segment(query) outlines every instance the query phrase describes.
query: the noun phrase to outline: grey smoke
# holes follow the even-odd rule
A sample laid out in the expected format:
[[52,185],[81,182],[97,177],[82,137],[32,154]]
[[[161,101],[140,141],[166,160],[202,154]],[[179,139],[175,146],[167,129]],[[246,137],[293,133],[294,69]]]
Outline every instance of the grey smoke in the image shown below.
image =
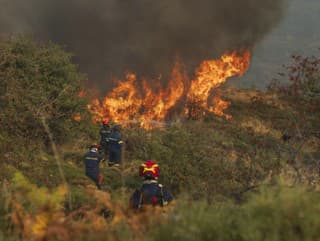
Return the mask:
[[278,23],[282,16],[286,6],[285,0],[125,0],[0,0],[0,34],[22,33],[32,33],[38,38],[44,40],[50,40],[63,45],[70,51],[75,54],[75,60],[79,65],[82,71],[88,73],[90,81],[106,83],[113,76],[121,76],[126,71],[132,71],[144,76],[152,76],[169,73],[177,56],[192,70],[202,60],[216,57],[228,50],[243,48],[252,48]]

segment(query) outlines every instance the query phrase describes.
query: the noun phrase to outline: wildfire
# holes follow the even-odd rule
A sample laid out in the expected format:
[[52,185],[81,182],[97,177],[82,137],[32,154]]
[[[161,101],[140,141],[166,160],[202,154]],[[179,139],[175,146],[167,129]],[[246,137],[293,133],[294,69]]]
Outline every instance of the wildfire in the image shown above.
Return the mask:
[[217,88],[229,78],[235,76],[241,76],[248,70],[250,57],[250,52],[246,51],[241,57],[234,51],[231,55],[225,54],[218,60],[214,60],[204,61],[197,70],[195,75],[195,79],[191,82],[191,86],[188,92],[187,97],[187,107],[184,112],[189,116],[193,118],[197,118],[197,115],[202,114],[200,113],[194,112],[194,108],[190,109],[190,105],[195,105],[199,108],[212,112],[220,116],[225,116],[228,120],[232,117],[229,115],[225,115],[223,111],[229,107],[230,103],[222,100],[219,95],[215,96],[213,100],[214,107],[208,107],[208,99],[212,90]]
[[[230,54],[224,54],[220,59],[214,60],[203,61],[196,71],[194,79],[190,83],[183,65],[179,62],[176,63],[172,71],[170,81],[165,89],[148,85],[149,82],[144,79],[141,81],[137,81],[137,76],[132,73],[127,73],[125,81],[119,81],[117,86],[102,100],[95,99],[88,107],[96,116],[94,120],[98,121],[104,118],[110,119],[118,123],[126,124],[132,122],[139,123],[141,127],[148,128],[152,128],[154,124],[164,120],[167,116],[172,108],[176,106],[178,101],[184,101],[184,114],[190,118],[197,119],[202,116],[207,112],[212,112],[217,115],[230,119],[231,115],[223,113],[231,103],[224,101],[220,98],[219,90],[211,100],[212,90],[216,89],[230,77],[243,75],[247,70],[249,66],[250,52],[246,51],[241,56],[234,52]],[[187,91],[186,86],[190,86]],[[138,85],[142,82],[142,86]]]

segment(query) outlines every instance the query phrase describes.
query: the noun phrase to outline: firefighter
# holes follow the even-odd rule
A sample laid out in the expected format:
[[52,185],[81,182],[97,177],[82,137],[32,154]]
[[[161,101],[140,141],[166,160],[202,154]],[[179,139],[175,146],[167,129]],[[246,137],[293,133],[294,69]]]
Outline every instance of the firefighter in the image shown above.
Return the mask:
[[159,165],[151,160],[148,160],[142,164],[139,168],[139,175],[143,178],[143,182],[142,187],[134,192],[130,200],[130,207],[136,209],[140,209],[143,205],[160,206],[164,206],[168,204],[173,199],[170,193],[165,189],[163,185],[158,183],[159,171]]
[[106,159],[109,153],[109,138],[111,134],[111,129],[108,119],[107,121],[106,119],[102,121],[102,126],[100,130],[100,145],[104,153],[105,157]]
[[98,189],[101,190],[101,186],[103,179],[103,177],[101,173],[100,174],[99,166],[100,162],[103,162],[104,160],[103,156],[98,152],[99,146],[98,144],[93,144],[95,145],[91,145],[88,152],[84,155],[85,167],[85,173],[87,177],[94,181]]
[[113,128],[112,132],[109,137],[109,152],[110,150],[109,157],[109,166],[120,166],[121,160],[121,155],[123,140],[122,142],[122,137],[120,131],[120,125],[115,125]]

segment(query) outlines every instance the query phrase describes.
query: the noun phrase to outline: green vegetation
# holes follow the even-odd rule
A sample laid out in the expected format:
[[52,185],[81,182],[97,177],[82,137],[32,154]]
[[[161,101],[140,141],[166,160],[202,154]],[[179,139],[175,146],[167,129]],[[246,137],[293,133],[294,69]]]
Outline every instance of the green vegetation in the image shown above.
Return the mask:
[[236,240],[239,241],[257,241],[270,240],[274,241],[287,240],[317,240],[319,236],[320,221],[318,217],[320,213],[320,207],[319,202],[320,194],[315,192],[311,192],[302,187],[298,188],[293,188],[285,187],[281,185],[273,188],[263,188],[256,194],[250,195],[247,202],[240,206],[224,202],[209,206],[200,202],[195,205],[186,205],[182,208],[175,211],[170,218],[169,222],[163,225],[157,232],[154,240],[159,241],[171,240],[184,241],[207,241],[211,240],[228,241]]
[[[22,38],[0,42],[0,80],[1,84],[0,95],[0,105],[1,109],[0,118],[0,152],[3,158],[1,163],[3,172],[1,178],[9,177],[11,172],[6,170],[14,167],[28,175],[37,179],[42,179],[42,177],[33,175],[46,169],[40,170],[46,160],[51,158],[46,154],[52,152],[52,141],[61,145],[84,137],[83,132],[90,136],[90,116],[87,110],[87,99],[78,97],[82,87],[81,80],[85,77],[78,73],[75,65],[71,63],[71,55],[66,53],[58,46],[52,44],[48,45],[38,44],[29,39]],[[81,121],[77,121],[73,118],[81,112]]]
[[[294,57],[292,62],[280,76],[288,81],[273,82],[268,93],[249,90],[227,89],[223,91],[223,97],[233,103],[227,112],[234,117],[229,121],[209,114],[202,120],[196,121],[184,120],[179,123],[173,123],[162,129],[146,130],[138,128],[122,128],[125,141],[122,171],[112,168],[101,168],[105,178],[104,192],[96,191],[92,182],[84,176],[82,157],[90,143],[98,141],[99,125],[93,123],[87,108],[89,97],[81,97],[83,75],[78,73],[71,56],[59,46],[40,44],[24,37],[0,42],[0,140],[0,177],[2,189],[0,197],[0,240],[38,240],[85,241],[96,240],[233,240],[247,241],[271,240],[317,240],[319,235],[319,216],[320,124],[319,87],[320,79],[317,58]],[[157,209],[136,214],[127,210],[129,196],[140,184],[137,167],[145,159],[151,159],[160,163],[160,182],[165,184],[177,200],[169,209],[161,210]]]

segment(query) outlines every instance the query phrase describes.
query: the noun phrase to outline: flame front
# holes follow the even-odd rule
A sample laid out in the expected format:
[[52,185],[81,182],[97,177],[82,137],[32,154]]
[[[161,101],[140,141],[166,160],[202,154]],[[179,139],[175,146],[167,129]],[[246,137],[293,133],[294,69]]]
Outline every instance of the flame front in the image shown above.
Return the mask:
[[173,69],[170,81],[167,88],[164,91],[160,86],[157,93],[148,85],[146,80],[142,80],[142,91],[139,91],[136,75],[132,73],[128,73],[124,82],[119,81],[119,85],[106,96],[103,101],[99,101],[98,99],[94,100],[92,104],[87,107],[96,115],[95,120],[99,121],[106,118],[118,123],[127,124],[131,122],[140,123],[140,126],[148,129],[152,127],[151,121],[159,121],[164,120],[169,111],[183,95],[184,91],[183,77],[186,73],[181,73],[180,63],[177,63]]
[[229,78],[235,76],[241,76],[248,70],[250,57],[250,52],[246,51],[241,57],[234,51],[231,55],[225,54],[218,60],[214,60],[204,61],[196,71],[195,79],[191,82],[191,86],[188,92],[187,97],[187,107],[184,112],[189,116],[193,118],[200,113],[192,113],[193,109],[192,107],[190,111],[190,106],[195,105],[203,110],[206,110],[220,116],[224,116],[228,119],[232,117],[229,115],[225,115],[223,111],[228,108],[230,103],[222,100],[219,95],[215,96],[213,100],[214,107],[208,107],[208,100],[210,96],[211,91],[217,88]]
[[117,87],[101,102],[97,99],[93,101],[92,105],[89,105],[89,109],[96,114],[96,121],[106,118],[111,119],[116,122],[121,122],[129,120],[134,119],[136,115],[137,115],[142,104],[142,101],[137,90],[136,83],[136,75],[132,73],[128,73],[126,76],[126,81],[123,82],[119,81],[119,86]]
[[[117,87],[112,90],[101,102],[97,98],[88,107],[95,115],[96,122],[106,118],[118,123],[126,124],[131,122],[140,123],[140,126],[147,129],[153,127],[153,122],[157,123],[164,120],[172,108],[177,105],[178,100],[185,100],[184,112],[187,117],[192,118],[197,118],[206,114],[206,112],[212,112],[217,115],[230,119],[231,115],[224,114],[224,110],[227,109],[230,103],[222,100],[218,90],[210,102],[211,91],[216,89],[230,77],[243,75],[247,70],[249,66],[250,52],[246,51],[241,56],[234,52],[230,54],[224,54],[219,60],[213,60],[203,61],[196,71],[194,80],[190,82],[183,66],[180,62],[176,63],[172,71],[170,80],[165,90],[158,86],[157,91],[154,90],[154,86],[149,86],[147,80],[142,80],[142,86],[138,86],[137,76],[131,72],[126,75],[126,81],[120,81]],[[188,90],[186,92],[186,86],[190,86]],[[209,101],[213,106],[208,105]]]

